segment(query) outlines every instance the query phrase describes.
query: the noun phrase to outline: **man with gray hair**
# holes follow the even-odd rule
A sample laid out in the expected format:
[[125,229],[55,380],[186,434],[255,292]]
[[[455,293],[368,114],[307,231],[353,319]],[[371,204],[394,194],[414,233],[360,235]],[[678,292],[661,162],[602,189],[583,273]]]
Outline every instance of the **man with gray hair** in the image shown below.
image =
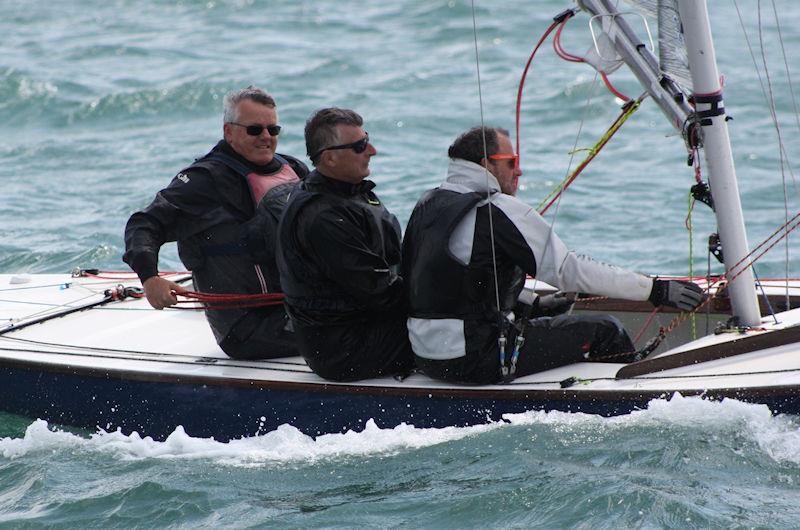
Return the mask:
[[[196,289],[204,293],[237,294],[281,293],[274,255],[276,225],[290,191],[308,172],[307,166],[296,158],[275,153],[281,128],[274,99],[261,89],[251,86],[227,94],[224,99],[223,139],[207,154],[177,174],[168,186],[160,191],[150,205],[130,217],[125,230],[126,251],[122,259],[140,276],[148,302],[157,309],[174,306],[183,288],[161,277],[158,272],[158,252],[164,243],[177,240],[180,259],[192,273]],[[288,321],[283,306],[274,307],[207,309],[206,316],[219,346],[228,356],[239,359],[258,359],[297,355],[293,335],[287,328]]]
[[293,323],[300,352],[312,370],[323,378],[338,381],[349,381],[387,375],[407,373],[414,365],[405,325],[406,317],[402,281],[398,274],[400,259],[400,228],[396,217],[387,211],[373,191],[375,184],[365,178],[370,174],[369,161],[377,153],[364,129],[362,117],[350,109],[326,108],[315,113],[306,123],[305,134],[307,153],[316,168],[293,192],[279,226],[278,268],[286,297],[286,306]]

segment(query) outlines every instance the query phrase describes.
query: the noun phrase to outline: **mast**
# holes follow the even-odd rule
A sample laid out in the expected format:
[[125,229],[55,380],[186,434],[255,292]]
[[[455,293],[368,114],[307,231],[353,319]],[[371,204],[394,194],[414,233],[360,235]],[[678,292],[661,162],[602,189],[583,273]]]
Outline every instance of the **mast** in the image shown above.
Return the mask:
[[661,72],[656,58],[638,38],[617,9],[614,0],[575,0],[579,7],[596,16],[602,16],[609,24],[608,35],[621,59],[625,62],[677,130],[686,135],[684,125],[689,117],[696,111],[700,120],[709,180],[728,278],[736,277],[728,286],[733,315],[738,317],[740,325],[755,326],[760,324],[760,315],[755,288],[754,278],[749,259],[744,259],[749,253],[731,148],[722,100],[722,94],[707,10],[706,0],[677,0],[683,28],[693,85],[696,109],[692,109],[685,100],[682,90],[667,76]]
[[707,9],[706,0],[678,0],[680,16],[683,27],[693,85],[696,109],[702,127],[705,158],[709,174],[709,180],[728,278],[736,277],[728,286],[733,315],[739,318],[739,324],[747,326],[756,326],[760,324],[760,313],[755,289],[754,276],[750,266],[749,251],[723,102],[722,93]]

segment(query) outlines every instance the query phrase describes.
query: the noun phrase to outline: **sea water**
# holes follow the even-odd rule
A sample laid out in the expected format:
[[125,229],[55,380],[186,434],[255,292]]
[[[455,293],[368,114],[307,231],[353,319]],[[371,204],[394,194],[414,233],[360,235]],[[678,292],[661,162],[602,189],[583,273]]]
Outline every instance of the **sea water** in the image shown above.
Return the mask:
[[[382,2],[218,0],[28,2],[2,0],[0,12],[0,273],[67,272],[78,266],[122,271],[124,223],[181,169],[210,148],[221,135],[221,99],[228,90],[256,83],[276,96],[282,130],[279,151],[303,158],[303,122],[315,108],[337,105],[360,111],[378,153],[370,165],[377,192],[404,225],[419,194],[442,180],[447,164],[446,149],[458,133],[482,121],[513,129],[516,91],[525,60],[554,15],[572,5],[565,1],[475,1],[478,53],[476,62],[472,4],[463,0]],[[288,425],[262,436],[225,443],[189,437],[179,428],[164,442],[112,432],[70,430],[36,419],[0,414],[0,526],[111,527],[360,527],[727,528],[800,526],[800,432],[797,417],[771,416],[764,406],[679,398],[651,403],[647,410],[616,418],[537,412],[508,416],[503,422],[467,428],[418,429],[410,425],[309,438]],[[681,139],[650,99],[645,102],[546,217],[569,247],[608,262],[650,274],[705,274],[708,268],[705,238],[716,226],[709,208],[695,205],[688,232],[689,190],[695,177]],[[739,181],[751,247],[761,242],[797,211],[796,161],[800,130],[789,73],[800,77],[800,7],[788,0],[757,2],[714,0],[711,15]],[[586,153],[572,149],[592,147],[619,113],[619,101],[602,87],[590,68],[558,60],[547,42],[535,59],[525,87],[521,117],[521,198],[535,207]],[[782,242],[756,263],[760,277],[797,276],[796,252]],[[592,45],[585,14],[565,29],[564,47],[580,56]],[[642,93],[631,74],[620,71],[610,76],[618,91],[634,97]],[[160,254],[163,270],[181,269],[173,244]],[[781,165],[779,134],[789,162]]]

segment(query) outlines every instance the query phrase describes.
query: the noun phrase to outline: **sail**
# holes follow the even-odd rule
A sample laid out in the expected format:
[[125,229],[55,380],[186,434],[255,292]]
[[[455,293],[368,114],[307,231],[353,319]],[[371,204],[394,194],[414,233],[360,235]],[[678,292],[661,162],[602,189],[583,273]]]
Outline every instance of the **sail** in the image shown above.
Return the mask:
[[658,30],[658,43],[659,65],[661,72],[670,77],[688,92],[692,92],[692,83],[682,26],[677,5],[677,0],[625,0],[635,11],[643,15],[657,20]]

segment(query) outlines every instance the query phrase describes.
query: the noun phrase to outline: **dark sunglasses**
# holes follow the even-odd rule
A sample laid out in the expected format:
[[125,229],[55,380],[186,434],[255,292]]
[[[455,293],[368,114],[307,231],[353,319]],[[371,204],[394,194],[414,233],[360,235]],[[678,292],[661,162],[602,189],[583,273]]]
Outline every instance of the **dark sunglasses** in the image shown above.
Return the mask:
[[248,136],[259,136],[266,129],[270,136],[278,136],[281,130],[281,126],[276,124],[264,126],[259,124],[250,125],[246,125],[235,122],[227,122],[233,125],[244,127]]
[[315,160],[321,153],[327,150],[335,150],[352,149],[355,153],[359,154],[365,151],[369,144],[369,137],[368,132],[365,137],[355,142],[339,145],[324,148],[319,150],[313,154],[308,157],[312,160]]

